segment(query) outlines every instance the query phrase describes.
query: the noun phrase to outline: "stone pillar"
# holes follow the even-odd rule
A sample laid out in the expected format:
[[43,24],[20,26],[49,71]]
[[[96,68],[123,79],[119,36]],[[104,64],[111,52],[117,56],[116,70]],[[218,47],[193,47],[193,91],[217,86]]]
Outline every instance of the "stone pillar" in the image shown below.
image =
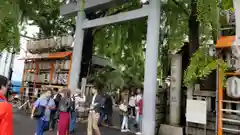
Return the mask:
[[182,91],[181,91],[182,73],[182,55],[180,54],[174,54],[173,56],[172,54],[171,67],[171,78],[170,95],[170,125],[173,125],[178,126],[180,124],[181,112],[181,95]]

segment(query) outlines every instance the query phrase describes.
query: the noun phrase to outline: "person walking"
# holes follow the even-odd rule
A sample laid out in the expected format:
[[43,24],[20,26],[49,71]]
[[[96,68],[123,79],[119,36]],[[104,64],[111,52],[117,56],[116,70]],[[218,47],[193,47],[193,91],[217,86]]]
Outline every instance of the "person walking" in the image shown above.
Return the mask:
[[78,111],[78,116],[80,117],[84,115],[86,108],[85,106],[86,98],[85,94],[80,92],[76,98],[75,96],[76,108],[77,113]]
[[121,126],[121,132],[128,132],[129,131],[128,126],[128,103],[125,99],[120,105],[119,107],[122,114],[123,118]]
[[106,123],[108,126],[112,126],[112,118],[113,108],[113,104],[111,96],[107,94],[106,97],[105,103],[104,107],[106,116],[107,117],[106,122]]
[[70,129],[70,134],[73,134],[75,132],[76,124],[77,115],[76,108],[76,98],[78,95],[79,94],[74,94],[73,96],[72,94],[71,101],[70,118],[70,127],[69,131]]
[[0,135],[13,135],[13,118],[12,105],[7,102],[7,98],[5,97],[5,93],[6,95],[8,89],[9,83],[8,79],[4,76],[0,75]]
[[142,98],[142,91],[139,87],[137,90],[136,103],[136,121],[138,124],[139,116],[139,111],[138,108],[139,110],[138,104],[139,102]]
[[97,87],[95,86],[94,85],[91,89],[91,91],[93,95],[93,97],[91,99],[90,106],[89,104],[90,108],[88,109],[89,111],[88,120],[88,124],[87,135],[93,135],[93,130],[95,131],[96,135],[101,135],[98,125],[98,121],[100,116],[99,112],[100,113],[101,96],[98,93]]
[[129,108],[129,114],[131,118],[135,118],[136,116],[136,99],[137,99],[135,94],[134,91],[131,91],[131,97],[130,95],[128,106],[129,104],[128,110]]
[[100,109],[100,117],[98,121],[98,126],[102,126],[104,122],[104,120],[106,116],[105,108],[106,94],[104,94],[101,96]]
[[66,135],[66,134],[68,135],[69,133],[70,116],[71,106],[71,99],[70,90],[68,89],[64,89],[60,91],[63,93],[63,96],[59,103],[59,114],[58,131],[58,135]]
[[49,124],[50,130],[51,131],[53,131],[55,128],[56,122],[59,116],[57,115],[59,115],[58,110],[59,103],[62,97],[61,94],[57,93],[58,94],[54,95],[54,99],[53,97],[55,104],[56,108],[55,109],[51,111]]
[[49,89],[37,99],[34,104],[33,107],[31,115],[32,120],[34,118],[38,119],[37,120],[36,135],[43,135],[45,131],[47,131],[49,128],[49,123],[51,110],[54,110],[55,108],[55,103],[53,99],[51,98],[52,94],[52,91]]
[[142,133],[142,116],[143,112],[142,114],[143,110],[143,98],[141,98],[138,103],[138,115],[139,113],[138,122],[138,129],[139,131],[135,134],[137,135],[141,135]]

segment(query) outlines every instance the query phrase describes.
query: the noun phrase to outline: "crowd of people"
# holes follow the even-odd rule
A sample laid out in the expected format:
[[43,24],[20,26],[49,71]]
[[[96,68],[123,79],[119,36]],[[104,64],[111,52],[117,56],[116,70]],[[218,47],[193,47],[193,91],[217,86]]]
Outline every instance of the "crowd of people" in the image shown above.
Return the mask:
[[75,132],[77,116],[77,114],[81,108],[81,104],[85,103],[86,98],[84,94],[78,93],[71,94],[71,91],[68,89],[64,89],[59,92],[55,91],[54,93],[49,89],[36,100],[33,106],[31,117],[33,119],[37,119],[37,122],[36,135],[43,135],[45,131],[51,131],[55,130],[56,123],[58,123],[58,129],[57,131],[58,135],[62,135],[71,134]]
[[[36,119],[36,130],[35,135],[43,135],[47,131],[54,131],[57,124],[57,131],[58,135],[74,134],[76,127],[77,115],[80,113],[88,112],[88,122],[87,135],[93,135],[93,130],[96,135],[101,135],[99,128],[99,126],[106,125],[112,126],[113,101],[111,96],[107,94],[102,95],[98,93],[98,89],[95,85],[91,88],[92,96],[87,102],[86,100],[86,96],[79,91],[81,90],[77,90],[77,92],[73,93],[68,89],[64,89],[59,92],[49,89],[44,93],[34,102],[31,113],[31,119]],[[118,102],[118,106],[120,111],[121,132],[128,132],[131,124],[137,129],[137,135],[141,134],[142,112],[143,102],[142,93],[141,89],[137,89],[138,92],[132,91],[128,99],[124,98],[120,99],[120,102]],[[13,135],[13,130],[12,105],[8,103],[5,94],[7,93],[10,82],[6,77],[0,75],[0,127],[0,135]],[[87,103],[87,109],[85,106]]]
[[142,129],[141,130],[142,124],[142,118],[143,104],[143,100],[142,93],[141,89],[137,89],[137,93],[134,92],[136,91],[131,91],[131,93],[128,99],[125,99],[121,100],[119,105],[120,113],[121,128],[121,132],[126,132],[130,131],[129,128],[129,123],[131,123],[133,127],[135,127],[137,130],[136,134],[139,135],[141,135]]

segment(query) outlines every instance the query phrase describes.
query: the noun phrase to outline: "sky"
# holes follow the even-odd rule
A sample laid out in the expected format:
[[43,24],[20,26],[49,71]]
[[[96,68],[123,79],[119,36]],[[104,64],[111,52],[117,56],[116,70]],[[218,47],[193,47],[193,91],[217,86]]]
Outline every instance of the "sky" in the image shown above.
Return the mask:
[[[22,79],[22,75],[24,67],[24,62],[23,60],[19,60],[19,58],[21,58],[25,56],[26,46],[27,41],[28,39],[21,37],[20,41],[21,45],[20,49],[20,53],[19,55],[15,57],[14,63],[13,72],[12,80],[17,81],[21,81]],[[26,33],[26,35],[30,37],[34,37],[32,36],[35,35],[38,31],[39,30],[37,26],[26,26],[27,35]]]

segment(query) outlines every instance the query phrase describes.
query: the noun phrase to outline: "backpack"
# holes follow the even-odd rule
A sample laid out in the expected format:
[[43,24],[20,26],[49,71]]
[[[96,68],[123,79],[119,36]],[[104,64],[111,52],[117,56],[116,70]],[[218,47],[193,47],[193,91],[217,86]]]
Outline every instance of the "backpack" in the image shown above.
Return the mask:
[[59,104],[59,111],[62,112],[69,112],[71,108],[71,103],[70,99],[62,99]]

